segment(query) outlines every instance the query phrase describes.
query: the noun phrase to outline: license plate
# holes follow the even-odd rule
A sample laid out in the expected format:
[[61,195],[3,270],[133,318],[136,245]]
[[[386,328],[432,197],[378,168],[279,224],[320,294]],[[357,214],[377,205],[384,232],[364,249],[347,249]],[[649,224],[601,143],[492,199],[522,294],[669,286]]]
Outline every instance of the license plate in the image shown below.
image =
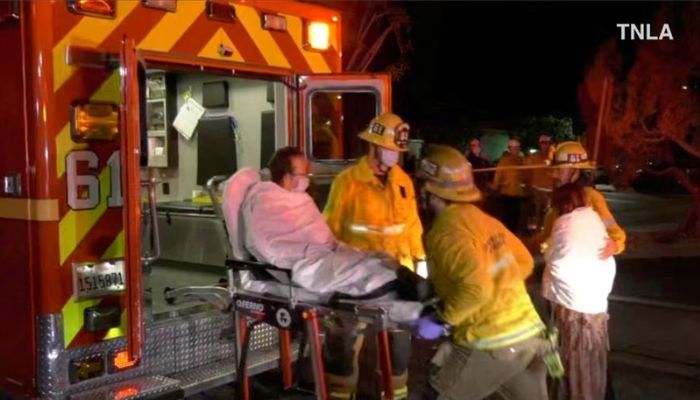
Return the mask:
[[123,260],[110,260],[101,262],[87,263],[73,263],[73,272],[74,296],[77,299],[82,299],[98,297],[108,295],[117,295],[122,293],[125,289],[125,272]]

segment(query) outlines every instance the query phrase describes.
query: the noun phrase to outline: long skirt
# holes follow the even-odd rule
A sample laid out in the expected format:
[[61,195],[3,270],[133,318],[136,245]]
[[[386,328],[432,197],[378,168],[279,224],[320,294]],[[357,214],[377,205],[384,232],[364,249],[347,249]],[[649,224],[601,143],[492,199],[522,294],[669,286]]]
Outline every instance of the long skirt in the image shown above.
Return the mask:
[[607,313],[589,314],[581,313],[556,305],[554,311],[555,320],[560,331],[561,343],[561,354],[567,377],[568,398],[574,400],[604,400],[606,391],[607,361],[609,348],[608,327],[608,321],[609,317]]

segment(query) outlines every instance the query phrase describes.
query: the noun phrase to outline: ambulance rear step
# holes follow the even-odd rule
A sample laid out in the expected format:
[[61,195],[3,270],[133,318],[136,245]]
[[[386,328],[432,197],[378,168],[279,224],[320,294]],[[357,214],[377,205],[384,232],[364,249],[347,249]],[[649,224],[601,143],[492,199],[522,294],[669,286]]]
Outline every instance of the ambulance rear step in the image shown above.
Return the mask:
[[[142,399],[178,399],[234,382],[236,377],[236,368],[234,360],[224,360],[168,376],[154,376],[142,377],[120,382],[70,396],[70,400],[119,400]],[[278,367],[279,357],[278,349],[274,348],[264,351],[256,351],[249,356],[248,373],[252,376]],[[298,344],[292,344],[292,360],[296,359],[298,352]]]

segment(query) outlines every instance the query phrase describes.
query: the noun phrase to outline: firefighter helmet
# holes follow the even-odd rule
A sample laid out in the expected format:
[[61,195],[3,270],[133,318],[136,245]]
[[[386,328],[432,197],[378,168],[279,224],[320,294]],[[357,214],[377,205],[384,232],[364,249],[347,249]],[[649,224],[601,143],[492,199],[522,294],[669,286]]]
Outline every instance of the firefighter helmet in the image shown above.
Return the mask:
[[378,146],[391,150],[402,152],[408,151],[408,139],[410,127],[407,123],[403,122],[400,117],[392,113],[384,113],[371,121],[367,129],[359,134],[360,138]]
[[482,196],[481,192],[475,185],[473,177],[472,167],[463,154],[450,146],[440,145],[432,145],[429,148],[425,157],[421,160],[419,169],[418,176],[426,180],[425,189],[429,192],[441,198],[452,201],[461,202],[474,202],[480,200]]
[[573,141],[567,141],[556,146],[553,159],[552,166],[556,168],[564,168],[595,169],[595,162],[589,160],[586,150],[581,143]]

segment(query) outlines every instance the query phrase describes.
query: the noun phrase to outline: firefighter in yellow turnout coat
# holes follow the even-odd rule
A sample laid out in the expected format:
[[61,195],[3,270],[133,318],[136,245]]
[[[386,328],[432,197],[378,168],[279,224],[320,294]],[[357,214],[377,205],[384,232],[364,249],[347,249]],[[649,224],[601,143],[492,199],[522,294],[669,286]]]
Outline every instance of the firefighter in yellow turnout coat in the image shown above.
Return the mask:
[[489,216],[472,203],[481,199],[481,194],[474,184],[471,166],[459,151],[447,146],[432,146],[427,156],[421,161],[419,176],[426,180],[425,189],[428,193],[430,207],[437,214],[426,240],[430,278],[442,303],[436,314],[425,316],[414,323],[415,335],[427,339],[434,339],[450,333],[449,355],[440,362],[434,359],[438,368],[431,376],[428,398],[464,400],[484,398],[495,392],[508,394],[507,398],[535,400],[547,398],[545,381],[546,367],[540,356],[548,344],[542,337],[545,328],[530,299],[524,281],[533,271],[533,260],[525,246],[497,220]]
[[422,242],[422,226],[418,216],[414,187],[410,177],[398,166],[399,154],[408,150],[407,144],[409,127],[397,115],[386,113],[373,120],[367,130],[361,132],[360,137],[370,143],[369,154],[361,158],[357,164],[345,170],[335,178],[323,213],[329,226],[339,240],[366,250],[385,252],[405,266],[414,269],[414,261],[424,259],[425,255]]
[[[335,178],[323,213],[330,228],[339,240],[365,250],[383,252],[411,270],[425,269],[425,254],[422,242],[422,226],[419,218],[413,182],[398,164],[400,153],[408,151],[409,126],[396,114],[386,113],[373,119],[366,130],[358,136],[369,143],[368,155],[360,159],[357,164],[345,170]],[[353,395],[357,385],[357,359],[364,337],[353,321],[341,321],[329,330],[329,343],[353,347],[353,367],[340,371],[330,370],[328,376],[331,398],[346,398]],[[395,399],[407,398],[408,363],[410,356],[410,332],[394,330],[391,334],[393,369],[392,385]],[[336,348],[335,354],[343,352]],[[334,363],[339,360],[327,360]]]
[[[578,182],[580,178],[580,170],[585,169],[592,169],[596,166],[588,160],[587,152],[579,142],[563,142],[556,147],[552,168],[554,172],[555,186],[559,187],[567,183]],[[599,215],[606,227],[609,238],[606,247],[600,250],[600,255],[602,259],[622,253],[625,249],[626,233],[616,221],[609,209],[603,195],[594,188],[587,186],[583,188],[586,204],[592,207]],[[534,251],[539,246],[544,243],[551,233],[555,221],[559,216],[555,209],[550,209],[545,218],[543,229],[527,241]]]

